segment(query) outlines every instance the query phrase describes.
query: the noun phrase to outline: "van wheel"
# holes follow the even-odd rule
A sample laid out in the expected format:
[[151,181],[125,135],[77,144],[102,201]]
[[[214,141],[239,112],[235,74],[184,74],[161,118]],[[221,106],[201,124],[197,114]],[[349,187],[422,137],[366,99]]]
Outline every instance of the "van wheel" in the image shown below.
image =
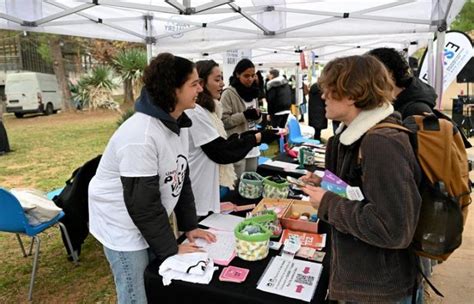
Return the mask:
[[51,103],[48,103],[46,109],[44,113],[45,115],[49,115],[53,114],[54,111],[53,106]]
[[23,113],[15,112],[14,114],[16,118],[21,118],[25,115]]

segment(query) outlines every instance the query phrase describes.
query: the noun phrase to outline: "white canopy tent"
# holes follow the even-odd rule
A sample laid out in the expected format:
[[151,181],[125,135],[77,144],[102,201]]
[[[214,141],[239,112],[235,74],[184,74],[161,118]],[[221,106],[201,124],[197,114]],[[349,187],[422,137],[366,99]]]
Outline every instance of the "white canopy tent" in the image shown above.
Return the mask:
[[[300,57],[294,50],[313,51],[320,61],[327,61],[334,57],[362,53],[372,48],[383,46],[408,49],[412,45],[425,46],[436,32],[443,33],[461,9],[466,0],[255,0],[153,0],[0,0],[0,28],[129,41],[146,43],[149,57],[154,53],[166,51],[198,59],[206,55],[221,57],[220,53],[230,49],[252,49],[255,63],[294,64]],[[438,47],[437,61],[441,62],[442,47]],[[438,39],[438,44],[442,46],[443,39]]]
[[[465,0],[293,0],[184,0],[180,2],[173,0],[130,0],[126,1],[104,0],[0,0],[0,28],[41,32],[139,42],[155,44],[157,52],[166,51],[183,54],[194,54],[193,57],[222,52],[229,49],[243,48],[266,51],[273,54],[283,53],[298,58],[294,53],[295,48],[318,51],[325,60],[344,54],[344,50],[352,52],[359,47],[359,53],[376,46],[393,44],[406,47],[412,42],[424,44],[440,26],[450,23],[460,10]],[[275,59],[282,56],[274,55]]]

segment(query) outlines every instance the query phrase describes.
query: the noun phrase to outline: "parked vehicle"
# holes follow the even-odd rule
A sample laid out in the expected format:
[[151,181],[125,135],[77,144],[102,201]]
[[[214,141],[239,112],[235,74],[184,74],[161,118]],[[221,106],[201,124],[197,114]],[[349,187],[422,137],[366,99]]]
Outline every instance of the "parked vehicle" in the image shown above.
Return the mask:
[[29,113],[43,113],[46,115],[51,115],[61,109],[61,95],[55,75],[33,72],[22,72],[7,74],[5,84],[6,106],[6,112],[10,113],[14,113],[17,118],[20,118]]

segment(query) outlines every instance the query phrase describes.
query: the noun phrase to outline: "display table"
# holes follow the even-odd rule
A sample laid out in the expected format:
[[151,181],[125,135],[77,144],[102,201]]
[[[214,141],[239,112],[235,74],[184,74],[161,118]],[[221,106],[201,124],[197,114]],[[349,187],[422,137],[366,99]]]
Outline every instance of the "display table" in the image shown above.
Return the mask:
[[[167,303],[174,304],[178,303],[233,304],[263,304],[308,303],[306,302],[297,300],[261,291],[256,289],[257,284],[271,258],[280,252],[270,249],[269,255],[264,260],[252,262],[245,261],[237,257],[229,265],[246,268],[250,270],[247,278],[243,283],[221,282],[218,277],[222,270],[223,266],[219,266],[219,270],[215,271],[212,281],[208,285],[191,283],[182,281],[174,281],[168,286],[163,286],[161,276],[159,276],[158,271],[161,261],[157,260],[152,261],[146,270],[144,275],[147,297],[149,303]],[[324,303],[328,282],[328,267],[324,266],[315,294],[311,303]],[[243,199],[235,192],[231,192],[227,199],[241,205],[255,202]],[[320,229],[320,234],[325,232]],[[326,265],[326,258],[323,265]],[[182,241],[183,237],[178,241]]]

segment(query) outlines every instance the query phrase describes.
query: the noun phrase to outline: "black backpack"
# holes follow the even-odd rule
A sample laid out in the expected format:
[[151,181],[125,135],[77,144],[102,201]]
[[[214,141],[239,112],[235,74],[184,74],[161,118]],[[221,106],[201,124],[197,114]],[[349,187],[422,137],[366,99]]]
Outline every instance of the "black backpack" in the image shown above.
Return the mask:
[[[73,250],[74,250],[79,258],[81,247],[89,232],[88,227],[88,190],[89,182],[95,174],[101,158],[101,154],[94,158],[88,161],[74,171],[71,177],[66,181],[66,185],[60,194],[54,197],[53,200],[57,206],[63,209],[65,216],[60,221],[66,226],[70,239]],[[70,260],[72,260],[71,252],[69,250],[64,234],[61,235]]]

